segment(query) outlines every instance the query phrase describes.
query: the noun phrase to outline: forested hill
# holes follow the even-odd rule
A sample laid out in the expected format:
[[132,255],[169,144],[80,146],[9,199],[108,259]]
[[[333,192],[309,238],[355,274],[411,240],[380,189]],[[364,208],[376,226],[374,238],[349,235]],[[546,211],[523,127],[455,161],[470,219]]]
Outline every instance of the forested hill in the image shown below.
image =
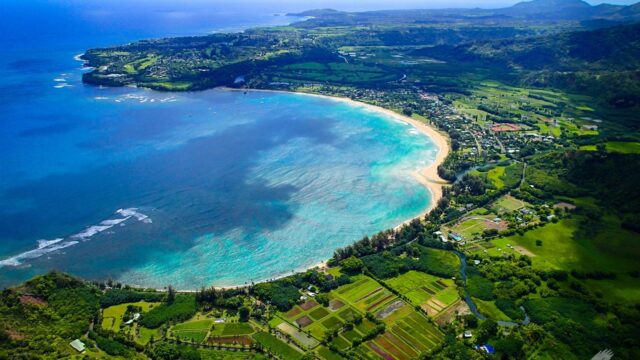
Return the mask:
[[428,56],[444,61],[465,62],[483,62],[490,66],[510,68],[521,73],[520,85],[552,86],[584,93],[597,94],[611,105],[617,107],[628,107],[638,105],[640,101],[640,24],[636,24],[606,28],[589,31],[579,31],[527,38],[472,42],[453,46],[445,45],[416,50],[415,55]]
[[603,19],[626,22],[640,19],[639,4],[626,6],[622,5],[601,4],[593,6],[582,0],[534,0],[518,3],[510,7],[497,9],[425,9],[372,11],[351,13],[329,9],[312,10],[290,15],[308,17],[312,18],[295,26],[303,27],[352,25],[362,24],[419,23],[431,22],[436,23],[457,19],[476,23],[491,22],[506,22],[519,20],[538,21],[551,21],[566,20],[579,21],[599,19]]

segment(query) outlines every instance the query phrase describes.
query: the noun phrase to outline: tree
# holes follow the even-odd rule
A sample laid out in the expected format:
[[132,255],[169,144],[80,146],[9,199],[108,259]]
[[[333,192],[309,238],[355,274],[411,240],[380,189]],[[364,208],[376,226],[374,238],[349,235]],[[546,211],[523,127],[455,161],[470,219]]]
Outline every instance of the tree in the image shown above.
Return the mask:
[[171,304],[175,301],[176,293],[176,292],[172,285],[169,285],[167,291],[167,298],[166,300],[167,304]]
[[361,273],[364,267],[364,264],[361,259],[354,257],[356,256],[352,256],[342,261],[342,270],[347,273],[350,274],[356,274]]
[[484,343],[496,334],[498,327],[495,321],[491,319],[487,319],[481,324],[477,333],[477,339],[479,343]]
[[239,308],[239,320],[242,322],[247,322],[249,319],[250,313],[250,309],[247,307],[243,306]]
[[466,326],[470,328],[476,328],[478,325],[478,321],[476,316],[472,314],[467,314],[463,316],[463,320]]

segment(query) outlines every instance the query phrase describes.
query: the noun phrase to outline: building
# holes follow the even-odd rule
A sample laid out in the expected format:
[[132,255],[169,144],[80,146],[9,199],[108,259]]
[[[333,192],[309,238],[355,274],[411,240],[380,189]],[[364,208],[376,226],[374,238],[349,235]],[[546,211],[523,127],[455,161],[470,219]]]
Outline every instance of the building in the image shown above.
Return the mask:
[[463,239],[461,235],[454,233],[449,233],[449,238],[453,240],[454,241],[459,242]]
[[86,348],[85,344],[81,341],[78,339],[74,339],[70,344],[70,346],[80,353],[81,353],[85,352]]

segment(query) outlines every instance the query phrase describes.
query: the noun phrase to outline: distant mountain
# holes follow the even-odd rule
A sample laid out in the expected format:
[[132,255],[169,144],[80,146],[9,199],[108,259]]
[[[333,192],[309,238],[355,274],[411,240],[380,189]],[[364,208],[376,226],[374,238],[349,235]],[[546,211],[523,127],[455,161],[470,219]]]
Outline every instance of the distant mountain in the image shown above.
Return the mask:
[[593,6],[582,0],[532,0],[518,3],[510,7],[492,10],[486,9],[425,9],[403,10],[389,10],[358,12],[351,13],[329,9],[311,10],[290,15],[298,16],[313,17],[313,19],[296,25],[301,27],[324,26],[394,23],[439,23],[463,20],[476,23],[489,22],[511,21],[519,19],[537,21],[583,21],[606,20],[616,23],[635,21],[640,21],[640,3],[628,6],[605,4]]
[[632,25],[617,26],[588,31],[576,31],[544,36],[515,39],[505,39],[471,42],[455,46],[445,45],[424,48],[414,51],[413,55],[425,56],[448,62],[464,64],[471,63],[480,63],[499,69],[510,69],[519,73],[524,85],[552,86],[579,92],[592,93],[605,100],[611,105],[618,107],[627,107],[640,105],[640,70],[640,22]]
[[602,18],[614,16],[620,11],[624,10],[627,6],[618,5],[604,4],[593,6],[582,0],[532,0],[534,1],[521,2],[516,4],[512,7],[496,10],[497,13],[513,17],[541,19],[550,19],[582,20],[596,18]]

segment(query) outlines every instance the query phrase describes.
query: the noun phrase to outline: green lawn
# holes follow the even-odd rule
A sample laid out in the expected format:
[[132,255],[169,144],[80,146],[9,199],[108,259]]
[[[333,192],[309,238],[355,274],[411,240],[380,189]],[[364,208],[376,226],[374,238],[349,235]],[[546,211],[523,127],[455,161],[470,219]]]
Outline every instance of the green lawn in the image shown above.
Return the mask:
[[[521,246],[527,252],[534,255],[532,261],[534,267],[546,269],[565,269],[615,271],[627,272],[637,268],[637,259],[640,255],[640,234],[635,233],[621,228],[619,220],[612,216],[604,216],[596,228],[579,231],[583,218],[577,215],[572,219],[563,219],[556,223],[551,223],[539,228],[527,232],[523,235],[519,235],[493,240],[492,243],[497,246],[489,250],[489,255],[496,255],[507,252],[514,252],[505,245]],[[536,244],[537,239],[542,241],[542,247]]]
[[493,203],[492,207],[499,212],[509,212],[517,210],[523,207],[525,207],[526,203],[509,195],[505,195]]
[[302,358],[302,353],[296,350],[269,333],[263,332],[259,332],[255,334],[254,333],[253,338],[263,346],[271,351],[280,357],[284,359],[298,359]]
[[493,320],[497,321],[501,320],[506,321],[510,321],[511,319],[499,309],[497,307],[492,301],[487,301],[476,298],[473,298],[473,300],[477,306],[480,313]]
[[249,323],[239,323],[233,323],[215,324],[213,330],[211,331],[211,335],[216,336],[223,336],[246,335],[255,332]]
[[338,354],[333,352],[326,347],[324,346],[320,346],[316,351],[317,353],[322,359],[327,360],[340,360],[344,359],[343,357]]
[[[605,147],[608,152],[613,152],[627,154],[640,154],[640,142],[615,142],[614,141],[605,143]],[[585,145],[580,147],[581,150],[592,151],[598,150],[595,145]]]
[[173,337],[179,338],[183,340],[188,340],[195,343],[201,343],[206,338],[213,323],[212,319],[206,319],[200,320],[186,322],[175,325],[171,329]]
[[107,308],[103,310],[103,320],[101,325],[103,329],[112,331],[117,332],[119,331],[123,319],[122,318],[125,313],[128,306],[130,305],[140,307],[142,308],[143,313],[147,311],[158,303],[151,303],[143,301],[139,302],[131,303],[126,303],[112,306]]

